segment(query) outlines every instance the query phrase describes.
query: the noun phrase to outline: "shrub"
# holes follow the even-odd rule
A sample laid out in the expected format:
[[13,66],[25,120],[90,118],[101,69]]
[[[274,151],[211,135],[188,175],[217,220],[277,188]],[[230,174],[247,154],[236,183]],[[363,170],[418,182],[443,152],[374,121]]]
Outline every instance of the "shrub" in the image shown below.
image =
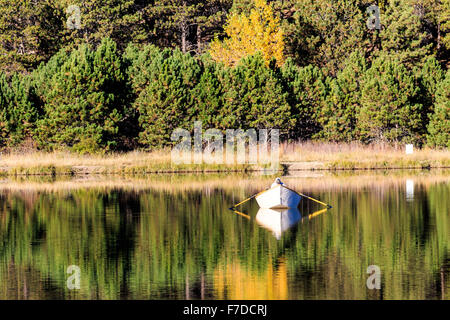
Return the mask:
[[427,141],[430,146],[450,148],[450,71],[447,71],[445,79],[438,84],[434,109],[434,112],[431,117],[430,122],[428,129]]
[[[194,125],[191,122],[191,112],[195,107],[194,98],[192,93],[200,78],[201,70],[199,62],[188,54],[183,54],[180,50],[175,50],[164,59],[160,67],[160,71],[153,73],[154,79],[147,84],[142,90],[134,103],[134,107],[139,113],[139,123],[142,129],[139,136],[139,142],[146,147],[158,147],[170,144],[170,137],[174,129],[181,127],[181,128],[188,129]],[[151,70],[149,73],[149,80],[152,76]],[[142,84],[147,82],[142,80],[138,84]]]
[[293,116],[291,108],[287,101],[288,94],[284,89],[279,71],[272,62],[270,67],[266,66],[264,59],[260,53],[253,56],[249,56],[241,60],[235,68],[225,68],[223,73],[220,78],[224,91],[224,106],[220,115],[220,123],[222,128],[243,129],[255,128],[254,129],[268,128],[281,129],[281,133],[286,133],[294,128],[296,120]]
[[285,90],[288,94],[288,99],[293,111],[292,114],[296,122],[293,132],[290,137],[295,138],[299,138],[303,140],[309,139],[320,131],[320,112],[323,101],[327,93],[326,78],[320,69],[314,66],[310,65],[306,67],[297,67],[289,59],[282,69],[282,73],[284,81]]
[[418,101],[419,88],[414,75],[402,64],[396,60],[382,57],[375,60],[370,69],[365,72],[361,94],[361,109],[358,115],[358,129],[361,140],[367,142],[378,141],[407,143],[412,142],[420,142],[423,134],[421,120],[422,106]]
[[330,141],[342,141],[349,142],[357,139],[357,115],[360,110],[361,88],[362,77],[365,73],[367,69],[366,61],[363,55],[360,51],[355,51],[346,62],[343,70],[338,73],[336,78],[329,81],[329,91],[326,96],[318,121],[322,128],[321,132],[315,136]]
[[29,77],[14,73],[9,79],[2,72],[0,75],[0,146],[5,147],[13,147],[18,145],[32,135],[39,112],[33,87]]
[[67,147],[81,153],[113,150],[118,147],[119,137],[119,128],[124,116],[123,98],[125,94],[125,78],[121,58],[117,51],[115,43],[109,39],[105,39],[98,48],[94,51],[86,45],[82,45],[67,56],[62,52],[46,66],[42,67],[37,74],[39,92],[43,103],[44,115],[37,123],[36,138],[41,148],[54,149]]

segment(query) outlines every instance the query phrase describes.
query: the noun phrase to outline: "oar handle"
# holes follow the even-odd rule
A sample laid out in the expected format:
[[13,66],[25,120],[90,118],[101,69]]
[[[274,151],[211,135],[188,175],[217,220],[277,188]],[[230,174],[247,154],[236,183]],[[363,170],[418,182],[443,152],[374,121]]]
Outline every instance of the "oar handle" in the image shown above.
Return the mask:
[[308,196],[301,193],[298,193],[302,196],[306,198],[316,202],[325,206],[330,209],[331,207],[332,209],[332,206],[318,200]]
[[257,195],[254,195],[237,204],[230,208],[232,210],[242,204],[250,200],[256,196]]
[[242,216],[249,220],[252,218],[250,216],[243,213],[237,210],[233,210],[233,212]]
[[228,208],[231,210],[234,210],[235,208],[252,199],[266,191],[268,190],[263,190],[265,191],[262,191],[253,195],[250,197],[237,204],[232,207]]

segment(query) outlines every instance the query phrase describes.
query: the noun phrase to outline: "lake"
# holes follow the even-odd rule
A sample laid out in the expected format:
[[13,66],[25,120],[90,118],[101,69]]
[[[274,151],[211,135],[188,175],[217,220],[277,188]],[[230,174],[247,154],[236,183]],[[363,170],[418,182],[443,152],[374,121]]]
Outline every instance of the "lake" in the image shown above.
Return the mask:
[[[232,174],[190,175],[173,175],[138,177],[116,176],[3,178],[0,183],[0,299],[446,299],[450,299],[450,171],[392,171],[319,172],[299,172],[281,178],[288,186],[333,206],[329,211],[316,203],[303,199],[298,211],[280,213],[260,211],[254,199],[238,208],[239,212],[228,210],[232,205],[269,186],[275,177]],[[379,270],[380,289],[369,289],[367,284],[370,268]],[[74,276],[79,275],[79,290]]]

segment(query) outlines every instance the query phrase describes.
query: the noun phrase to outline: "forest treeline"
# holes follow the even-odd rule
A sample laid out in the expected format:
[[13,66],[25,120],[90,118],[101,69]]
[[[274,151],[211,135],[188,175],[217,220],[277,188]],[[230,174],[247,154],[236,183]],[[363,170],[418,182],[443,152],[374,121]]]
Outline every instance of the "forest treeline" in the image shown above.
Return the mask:
[[65,0],[29,1],[0,1],[0,148],[12,150],[25,145],[44,150],[69,149],[82,153],[158,148],[172,144],[170,137],[175,128],[193,129],[194,121],[202,121],[204,129],[258,128],[280,128],[284,140],[313,139],[331,141],[348,141],[427,144],[433,147],[450,147],[450,74],[448,70],[450,45],[450,2],[433,0],[395,0],[375,1],[380,9],[380,28],[370,28],[374,13],[366,9],[375,3],[361,0],[315,1],[214,0],[208,1],[168,0],[143,1],[135,0],[87,0],[79,3],[80,16],[67,8],[74,3]]

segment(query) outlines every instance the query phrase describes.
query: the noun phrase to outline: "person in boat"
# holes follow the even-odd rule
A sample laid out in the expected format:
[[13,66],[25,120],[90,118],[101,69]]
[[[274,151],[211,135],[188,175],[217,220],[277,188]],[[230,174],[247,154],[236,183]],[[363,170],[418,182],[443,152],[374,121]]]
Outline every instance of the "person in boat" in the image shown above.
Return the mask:
[[280,178],[276,178],[274,182],[272,183],[271,188],[273,188],[279,185],[284,185],[284,184],[281,180]]

